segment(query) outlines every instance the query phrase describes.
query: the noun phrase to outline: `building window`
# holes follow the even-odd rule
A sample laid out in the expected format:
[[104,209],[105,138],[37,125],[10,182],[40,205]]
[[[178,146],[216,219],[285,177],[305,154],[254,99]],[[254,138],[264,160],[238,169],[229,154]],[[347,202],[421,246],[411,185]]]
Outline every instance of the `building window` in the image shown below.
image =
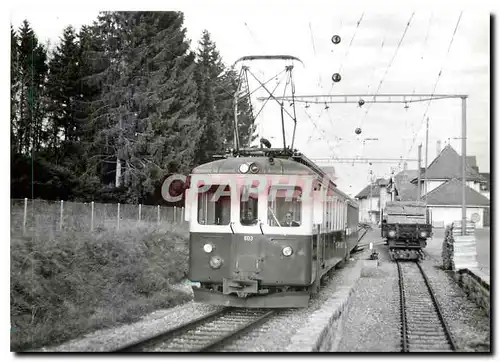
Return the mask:
[[212,185],[208,191],[199,194],[198,199],[198,223],[202,225],[228,225],[230,221],[231,208],[230,185]]

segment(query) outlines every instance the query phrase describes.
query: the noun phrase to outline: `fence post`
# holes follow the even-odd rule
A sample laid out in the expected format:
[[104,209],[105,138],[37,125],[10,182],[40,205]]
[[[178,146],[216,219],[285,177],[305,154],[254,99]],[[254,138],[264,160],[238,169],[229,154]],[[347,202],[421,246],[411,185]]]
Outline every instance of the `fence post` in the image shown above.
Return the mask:
[[63,200],[61,200],[60,211],[60,231],[62,231],[63,225],[63,202],[64,204]]
[[23,227],[23,234],[24,236],[26,232],[27,214],[27,210],[28,198],[25,198],[24,207]]
[[159,226],[160,223],[160,205],[158,205],[157,208],[157,222]]
[[92,201],[91,204],[91,231],[95,230],[94,229],[94,201]]
[[176,206],[174,206],[174,211],[173,222],[176,223],[176,214],[177,212],[176,213],[176,209],[177,211]]
[[120,203],[118,203],[117,208],[117,230],[119,230],[120,224]]
[[138,218],[139,224],[141,221],[141,209],[142,205],[140,204],[139,205]]

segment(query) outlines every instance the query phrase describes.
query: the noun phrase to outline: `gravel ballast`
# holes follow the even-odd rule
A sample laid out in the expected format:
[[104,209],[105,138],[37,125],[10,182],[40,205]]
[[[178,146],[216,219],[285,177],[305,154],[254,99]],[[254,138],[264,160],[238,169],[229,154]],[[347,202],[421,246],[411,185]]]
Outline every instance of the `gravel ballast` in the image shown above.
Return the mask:
[[[343,329],[342,338],[336,351],[341,352],[399,352],[401,348],[401,329],[399,291],[397,267],[395,263],[390,260],[387,246],[382,243],[378,231],[374,230],[368,236],[368,241],[372,241],[379,254],[379,267],[370,274],[364,272],[356,284],[348,312],[348,317]],[[455,341],[459,352],[489,352],[490,336],[490,321],[485,312],[469,299],[453,279],[440,269],[440,259],[436,254],[422,262],[422,266],[436,295],[445,319]]]
[[449,328],[459,351],[468,352],[490,352],[490,318],[486,315],[485,311],[467,297],[465,293],[455,281],[432,260],[423,260],[422,266],[436,295]]
[[[401,323],[399,309],[400,302],[399,295],[398,274],[396,265],[390,262],[383,252],[383,247],[378,244],[375,248],[379,253],[379,266],[363,273],[354,288],[341,339],[335,352],[398,352],[402,349],[400,343],[401,337],[400,329]],[[362,257],[367,257],[366,252]]]
[[347,297],[359,276],[360,266],[353,258],[341,269],[336,270],[332,277],[326,282],[316,297],[311,299],[307,308],[297,309],[289,309],[279,312],[277,316],[268,321],[259,328],[254,330],[228,345],[220,349],[221,352],[281,352],[286,351],[291,352],[308,350],[312,351],[321,335],[322,329],[325,325],[328,317],[334,315],[337,308],[341,308],[343,303],[347,302]]
[[[189,302],[172,308],[156,311],[148,315],[138,322],[133,323],[114,328],[99,330],[79,338],[54,347],[41,348],[35,352],[104,352],[116,349],[123,346],[132,341],[144,339],[173,328],[202,316],[221,309],[222,308],[217,306],[203,305],[193,302]],[[190,289],[190,287],[179,285],[178,288]]]

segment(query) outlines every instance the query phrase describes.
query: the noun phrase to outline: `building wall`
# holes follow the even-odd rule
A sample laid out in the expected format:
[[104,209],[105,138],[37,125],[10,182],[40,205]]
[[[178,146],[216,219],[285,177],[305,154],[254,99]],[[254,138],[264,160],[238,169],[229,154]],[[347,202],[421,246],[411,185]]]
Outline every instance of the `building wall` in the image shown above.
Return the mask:
[[380,190],[380,207],[381,209],[385,208],[386,202],[389,201],[390,201],[390,197],[391,195],[387,192],[387,188],[385,187],[381,187]]
[[[369,198],[364,198],[358,201],[359,203],[359,218],[360,222],[374,222],[371,220],[375,220],[372,216],[371,218],[369,213],[370,207],[370,198],[368,197]],[[379,198],[378,196],[376,197],[372,197],[371,200],[371,208],[374,212],[379,210]]]
[[425,182],[422,182],[421,185],[421,189],[420,194],[421,196],[425,195],[425,183],[427,183],[427,193],[428,193],[435,189],[444,183],[445,183],[445,181],[441,181],[429,180]]
[[[448,181],[449,180],[443,181],[445,180],[428,180],[427,182],[426,180],[427,186],[427,194],[441,185]],[[481,192],[480,186],[479,182],[472,181],[468,181],[467,180],[466,185],[471,188],[478,192]],[[425,195],[425,182],[421,182],[421,196]]]
[[[438,206],[433,206],[429,205],[432,215],[432,222],[434,227],[445,227],[455,221],[461,220],[462,216],[462,211],[461,206],[446,207]],[[472,215],[476,212],[479,216],[479,221],[475,224],[477,228],[483,228],[484,216],[484,208],[466,208],[466,214],[467,220],[471,220]]]

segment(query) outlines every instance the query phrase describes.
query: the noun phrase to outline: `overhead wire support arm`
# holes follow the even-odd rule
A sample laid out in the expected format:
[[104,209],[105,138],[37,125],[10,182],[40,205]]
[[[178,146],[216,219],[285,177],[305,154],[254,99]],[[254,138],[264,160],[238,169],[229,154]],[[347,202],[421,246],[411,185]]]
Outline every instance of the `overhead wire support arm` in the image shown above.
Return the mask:
[[294,126],[292,138],[291,149],[293,149],[294,145],[295,136],[297,123],[296,115],[295,100],[295,85],[294,85],[291,71],[293,68],[293,66],[288,66],[287,69],[288,70],[290,71],[290,76],[292,95],[292,101],[293,109],[294,117],[293,115]]
[[243,67],[240,71],[240,75],[238,78],[238,84],[236,90],[234,94],[234,147],[236,151],[237,153],[239,149],[239,144],[238,123],[238,96],[241,86],[242,80],[241,82],[242,77],[241,76],[244,71]]
[[[280,104],[281,117],[282,129],[283,144],[283,148],[286,149],[286,138],[284,120],[284,113],[283,115],[284,107],[284,102],[283,100]],[[283,96],[285,96],[287,87],[289,82],[290,76],[290,75],[288,72],[288,68],[286,68],[287,70],[287,79],[283,92]]]
[[[318,104],[359,104],[360,99],[367,103],[399,103],[404,104],[422,102],[443,99],[460,98],[467,97],[466,95],[456,94],[377,94],[340,94],[336,95],[323,94],[319,95],[295,95],[283,97],[275,97],[276,100],[291,101],[299,103]],[[258,97],[257,100],[261,101],[267,99],[264,97]]]
[[[254,78],[262,87],[269,95],[270,98],[274,99],[281,107],[284,104],[278,100],[280,100],[280,99],[284,101],[285,98],[289,98],[288,97],[284,97],[274,96],[274,94],[268,90],[262,82],[249,70],[248,71]],[[258,97],[257,99],[260,100],[264,100],[269,97]],[[285,112],[292,118],[293,118],[291,114],[285,109],[284,108],[284,112]]]
[[311,160],[318,164],[331,163],[352,163],[350,162],[359,163],[397,163],[401,161],[418,161],[418,159],[406,158],[407,159],[395,158],[314,158]]

